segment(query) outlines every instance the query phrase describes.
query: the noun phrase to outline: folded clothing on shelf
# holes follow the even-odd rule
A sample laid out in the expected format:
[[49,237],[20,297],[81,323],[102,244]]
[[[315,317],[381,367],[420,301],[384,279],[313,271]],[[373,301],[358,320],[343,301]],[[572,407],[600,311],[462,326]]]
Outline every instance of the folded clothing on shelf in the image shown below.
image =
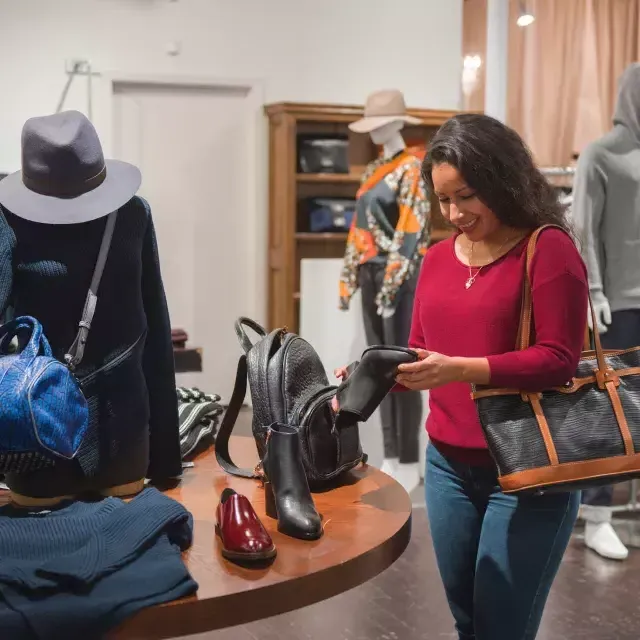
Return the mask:
[[68,502],[53,510],[28,511],[10,505],[0,509],[0,623],[2,636],[14,640],[44,640],[77,637],[102,637],[108,631],[142,609],[194,593],[198,587],[182,561],[181,552],[192,544],[193,517],[183,506],[152,488],[148,488],[128,503],[116,498],[107,498],[98,502]]
[[194,452],[197,447],[207,439],[212,446],[214,442],[220,417],[224,410],[220,402],[220,395],[205,393],[196,387],[192,388],[179,387],[177,390],[178,402],[181,453],[183,460]]

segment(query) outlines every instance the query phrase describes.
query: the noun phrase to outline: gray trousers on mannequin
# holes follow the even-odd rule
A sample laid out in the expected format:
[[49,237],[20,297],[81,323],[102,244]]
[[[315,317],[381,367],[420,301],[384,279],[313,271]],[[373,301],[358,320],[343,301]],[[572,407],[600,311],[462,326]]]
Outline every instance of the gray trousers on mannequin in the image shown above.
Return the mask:
[[[640,345],[640,309],[631,309],[612,312],[612,321],[605,333],[601,335],[602,346],[606,349],[626,349]],[[582,503],[594,506],[611,506],[613,499],[613,484],[586,489],[582,491]]]
[[[396,311],[392,317],[384,318],[377,314],[376,297],[382,286],[386,266],[381,263],[369,262],[362,265],[359,270],[359,284],[361,291],[363,316],[366,340],[370,346],[380,344],[406,347],[408,343],[417,278],[417,274],[402,286],[397,296]],[[417,463],[419,459],[419,437],[423,410],[421,393],[417,391],[389,393],[380,405],[384,453],[386,459],[397,458],[400,463]]]

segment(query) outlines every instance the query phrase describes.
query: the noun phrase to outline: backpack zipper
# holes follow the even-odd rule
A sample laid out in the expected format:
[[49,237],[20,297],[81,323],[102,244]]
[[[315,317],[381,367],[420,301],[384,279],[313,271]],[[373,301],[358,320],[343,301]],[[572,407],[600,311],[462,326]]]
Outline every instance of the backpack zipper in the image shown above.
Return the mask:
[[317,391],[300,403],[295,409],[292,415],[293,426],[299,427],[303,424],[305,419],[307,419],[311,408],[310,406],[316,402],[320,402],[328,400],[331,396],[335,395],[338,386],[332,386],[330,387],[325,387]]

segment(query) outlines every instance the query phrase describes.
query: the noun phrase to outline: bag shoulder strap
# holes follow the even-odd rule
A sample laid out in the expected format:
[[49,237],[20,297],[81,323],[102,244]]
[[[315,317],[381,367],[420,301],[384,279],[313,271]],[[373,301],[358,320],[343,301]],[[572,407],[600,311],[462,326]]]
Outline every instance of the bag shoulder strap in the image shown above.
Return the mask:
[[[518,335],[516,345],[516,350],[523,350],[529,347],[531,343],[532,334],[533,306],[531,276],[531,267],[538,239],[543,230],[549,228],[556,228],[569,235],[567,231],[559,225],[549,224],[538,227],[531,235],[528,242],[526,254],[526,264],[523,285],[523,297]],[[589,307],[592,320],[592,326],[594,326],[594,338],[597,344],[596,351],[602,351],[598,334],[595,313],[590,294],[589,295]],[[584,346],[585,350],[589,350],[590,344],[588,325],[585,328],[585,335]]]
[[245,353],[248,353],[254,345],[254,344],[246,333],[245,326],[251,329],[261,338],[266,337],[267,333],[265,329],[261,325],[247,317],[241,317],[236,320],[234,327],[239,342]]
[[243,354],[240,358],[238,363],[235,383],[231,398],[217,434],[214,447],[216,459],[219,465],[225,472],[236,476],[248,478],[256,478],[260,477],[254,471],[237,467],[232,461],[229,450],[229,441],[245,398],[246,392],[248,371],[247,368],[247,356]]
[[96,264],[82,314],[77,335],[73,343],[65,356],[65,361],[68,367],[73,371],[83,359],[84,351],[97,303],[98,298],[97,293],[107,259],[114,231],[118,210],[116,210],[108,215]]

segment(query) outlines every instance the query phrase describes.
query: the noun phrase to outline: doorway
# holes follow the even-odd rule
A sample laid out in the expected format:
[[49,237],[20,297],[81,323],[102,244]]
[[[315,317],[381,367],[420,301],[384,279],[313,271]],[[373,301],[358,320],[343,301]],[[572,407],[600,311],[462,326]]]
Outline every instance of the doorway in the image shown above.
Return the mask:
[[112,125],[113,156],[132,163],[141,169],[143,180],[139,193],[150,203],[157,235],[163,278],[173,327],[186,329],[190,345],[203,348],[203,373],[178,375],[178,385],[197,386],[206,392],[220,394],[225,402],[230,399],[239,351],[232,325],[238,315],[262,315],[260,287],[255,271],[261,272],[255,245],[260,237],[260,208],[256,207],[255,170],[255,136],[256,102],[250,86],[227,86],[207,84],[167,83],[113,80]]

